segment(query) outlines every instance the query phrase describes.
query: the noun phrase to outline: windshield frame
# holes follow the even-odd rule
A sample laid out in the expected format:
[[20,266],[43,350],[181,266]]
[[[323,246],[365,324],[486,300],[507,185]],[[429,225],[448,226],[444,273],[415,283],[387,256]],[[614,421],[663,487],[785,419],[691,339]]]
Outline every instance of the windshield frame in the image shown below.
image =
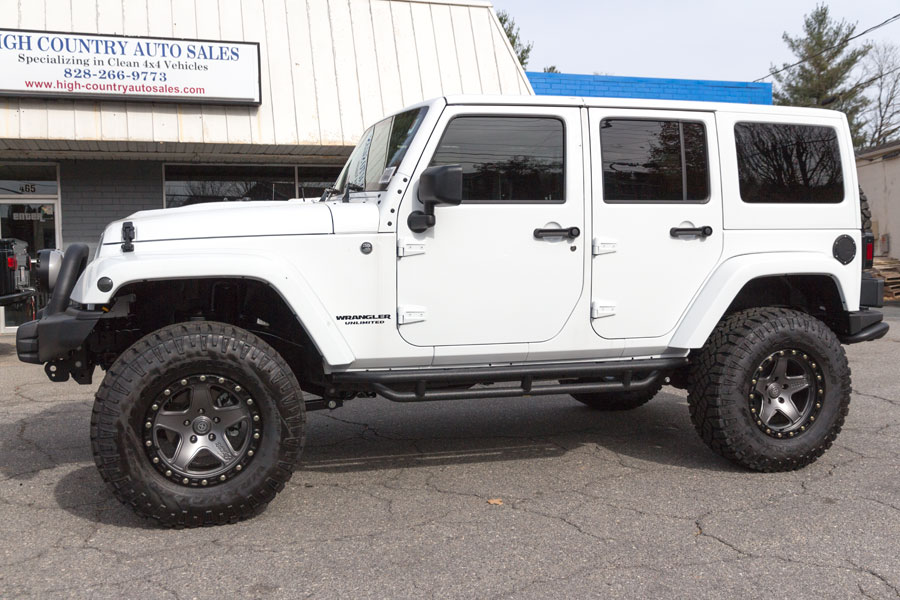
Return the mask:
[[[429,111],[429,106],[418,106],[380,120],[364,132],[359,142],[349,156],[333,187],[326,190],[323,199],[329,198],[335,195],[347,195],[354,192],[376,192],[385,190],[398,170]],[[369,167],[368,163],[373,141],[376,137],[376,130],[389,122],[390,128],[386,140],[388,146],[383,154],[384,164],[374,186],[369,185],[370,178],[366,176]],[[362,172],[362,189],[355,189],[347,185],[358,187],[359,183],[349,181],[352,167]],[[405,133],[395,127],[406,127]],[[387,174],[388,169],[393,169],[392,173]]]

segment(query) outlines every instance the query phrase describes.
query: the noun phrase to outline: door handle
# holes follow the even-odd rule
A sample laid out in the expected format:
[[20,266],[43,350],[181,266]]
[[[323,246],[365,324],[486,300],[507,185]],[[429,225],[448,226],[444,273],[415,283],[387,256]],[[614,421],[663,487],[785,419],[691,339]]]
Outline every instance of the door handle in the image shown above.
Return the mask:
[[691,236],[703,238],[709,237],[713,234],[713,230],[711,226],[701,226],[703,227],[687,228],[682,228],[674,227],[670,229],[670,237],[684,237]]
[[535,239],[539,239],[557,237],[564,237],[569,239],[573,239],[579,237],[581,232],[578,227],[571,227],[567,228],[536,228],[533,234]]

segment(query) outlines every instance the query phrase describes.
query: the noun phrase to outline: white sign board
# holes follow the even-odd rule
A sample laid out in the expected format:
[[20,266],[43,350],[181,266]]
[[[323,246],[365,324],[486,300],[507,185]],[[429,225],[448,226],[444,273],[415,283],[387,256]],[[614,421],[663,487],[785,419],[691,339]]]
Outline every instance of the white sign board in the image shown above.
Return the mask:
[[0,29],[0,95],[55,97],[186,102],[255,104],[261,103],[259,43],[238,42],[135,37]]

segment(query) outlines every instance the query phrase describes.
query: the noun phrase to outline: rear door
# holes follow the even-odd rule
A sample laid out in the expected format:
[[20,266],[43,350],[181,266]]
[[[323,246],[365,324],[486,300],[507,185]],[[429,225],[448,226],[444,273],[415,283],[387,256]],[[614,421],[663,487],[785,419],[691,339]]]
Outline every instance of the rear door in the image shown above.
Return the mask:
[[592,325],[597,334],[605,338],[658,338],[670,334],[706,278],[718,263],[723,247],[722,203],[715,117],[712,112],[594,109],[589,110],[593,189]]

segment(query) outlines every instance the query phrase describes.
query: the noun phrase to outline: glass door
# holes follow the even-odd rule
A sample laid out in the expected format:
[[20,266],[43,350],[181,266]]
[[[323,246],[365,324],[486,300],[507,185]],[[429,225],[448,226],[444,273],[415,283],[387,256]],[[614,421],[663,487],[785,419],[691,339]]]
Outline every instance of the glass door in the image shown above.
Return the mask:
[[[60,247],[58,183],[57,165],[21,164],[0,163],[0,238],[13,240],[17,261],[19,266],[16,277],[18,288],[34,288],[33,274],[29,268],[29,261],[36,256],[37,251],[47,248],[51,249]],[[31,301],[0,309],[0,333],[7,333],[15,330],[17,326],[34,318],[35,311],[46,303],[47,295],[39,295]]]

